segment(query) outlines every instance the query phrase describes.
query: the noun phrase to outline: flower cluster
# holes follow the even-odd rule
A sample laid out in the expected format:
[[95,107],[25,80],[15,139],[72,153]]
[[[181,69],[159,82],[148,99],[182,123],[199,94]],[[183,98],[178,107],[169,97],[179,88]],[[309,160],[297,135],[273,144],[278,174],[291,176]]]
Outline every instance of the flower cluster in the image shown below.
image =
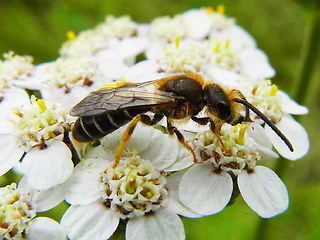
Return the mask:
[[[52,62],[33,65],[31,57],[16,55],[12,52],[4,54],[4,60],[0,62],[0,175],[10,171],[23,176],[17,188],[14,183],[0,189],[1,201],[1,236],[6,239],[25,239],[37,235],[45,239],[107,239],[112,236],[120,225],[126,225],[125,239],[185,239],[185,233],[180,216],[196,218],[218,213],[230,203],[234,187],[238,188],[244,200],[261,217],[270,218],[282,213],[288,208],[289,199],[287,189],[276,173],[261,164],[266,160],[280,155],[292,161],[301,158],[309,151],[308,133],[290,114],[308,114],[308,109],[296,103],[269,80],[275,73],[265,53],[256,47],[255,40],[231,18],[225,15],[223,5],[215,9],[209,8],[193,9],[172,17],[158,17],[149,24],[136,24],[129,16],[119,17],[107,16],[104,22],[93,29],[82,32],[77,36],[71,32],[60,50],[60,57]],[[200,76],[205,82],[217,84],[223,89],[236,89],[283,133],[292,145],[294,151],[256,114],[244,110],[234,113],[246,120],[236,124],[223,123],[213,132],[209,125],[201,126],[190,120],[176,126],[183,135],[186,142],[182,144],[165,131],[165,121],[154,127],[138,124],[133,132],[124,126],[94,142],[81,144],[73,138],[71,133],[75,118],[69,115],[71,108],[93,90],[120,86],[129,83],[139,83],[175,75]],[[50,209],[64,200],[70,205],[59,224],[51,219],[36,217],[36,213]],[[133,136],[126,142],[118,165],[112,164],[127,131]],[[196,117],[214,118],[205,107]],[[114,128],[118,120],[107,115]]]

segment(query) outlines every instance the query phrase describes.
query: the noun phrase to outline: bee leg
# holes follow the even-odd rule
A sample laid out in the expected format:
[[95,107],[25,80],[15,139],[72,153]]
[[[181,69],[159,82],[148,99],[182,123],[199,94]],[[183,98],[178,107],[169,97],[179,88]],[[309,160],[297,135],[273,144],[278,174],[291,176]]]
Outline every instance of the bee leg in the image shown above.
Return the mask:
[[231,155],[231,151],[225,146],[220,136],[219,130],[215,127],[215,124],[211,119],[210,124],[210,129],[215,135],[220,143],[222,147],[222,151],[225,155],[229,156]]
[[178,140],[186,149],[192,153],[193,157],[195,163],[199,161],[197,159],[195,153],[191,147],[186,143],[184,138],[181,132],[174,126],[173,127],[169,120],[168,122],[167,120],[167,128],[169,135],[171,135],[175,134],[176,135]]
[[137,124],[141,119],[141,117],[140,115],[136,115],[138,116],[134,117],[121,137],[119,146],[118,147],[115,154],[114,159],[114,163],[112,167],[112,168],[116,168],[119,163],[121,157],[125,146],[126,142],[128,142]]
[[195,122],[201,125],[206,125],[209,121],[210,123],[210,129],[215,135],[220,143],[221,144],[223,153],[230,155],[230,150],[226,148],[226,147],[221,139],[219,132],[219,130],[215,127],[215,123],[214,122],[211,118],[207,117],[200,118],[193,116],[191,119]]
[[148,125],[153,125],[160,121],[163,117],[165,115],[160,115],[156,114],[152,119],[148,116],[146,115],[138,115],[132,119],[127,128],[123,134],[121,138],[120,143],[116,151],[114,158],[114,163],[112,167],[112,168],[116,168],[119,163],[123,151],[126,143],[128,142],[138,122],[140,121],[145,124]]
[[159,115],[161,114],[155,114],[152,119],[150,116],[146,115],[140,115],[141,117],[140,121],[144,124],[150,126],[157,124],[164,116],[163,114]]

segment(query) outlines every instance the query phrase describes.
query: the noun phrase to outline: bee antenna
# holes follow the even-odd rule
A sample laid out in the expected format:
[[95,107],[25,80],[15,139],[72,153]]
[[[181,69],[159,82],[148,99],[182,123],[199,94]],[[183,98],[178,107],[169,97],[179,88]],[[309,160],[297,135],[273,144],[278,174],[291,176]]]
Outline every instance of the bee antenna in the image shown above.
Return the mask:
[[243,105],[247,108],[251,110],[263,120],[284,142],[287,145],[291,152],[295,151],[294,150],[292,145],[290,142],[278,128],[261,112],[255,107],[244,99],[241,99],[237,98],[232,101],[234,101]]

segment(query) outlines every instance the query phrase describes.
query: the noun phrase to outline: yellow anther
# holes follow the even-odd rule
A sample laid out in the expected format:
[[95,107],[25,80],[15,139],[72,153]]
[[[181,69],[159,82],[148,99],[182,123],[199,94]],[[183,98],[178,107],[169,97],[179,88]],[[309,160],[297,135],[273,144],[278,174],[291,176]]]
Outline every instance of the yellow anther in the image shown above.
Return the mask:
[[45,104],[43,100],[43,99],[39,99],[36,101],[38,106],[42,113],[43,112],[47,109],[46,108]]
[[225,45],[225,49],[229,49],[230,45],[230,39],[227,39]]
[[218,13],[223,14],[225,13],[225,6],[223,5],[218,5],[217,10]]
[[265,80],[265,84],[268,86],[269,85],[271,85],[271,81],[272,80],[269,79]]
[[219,52],[221,44],[219,41],[216,45],[215,49],[214,47],[214,52]]
[[270,96],[275,96],[277,92],[278,88],[277,85],[273,84],[270,92]]
[[123,85],[132,84],[132,82],[127,82],[123,76],[121,76],[118,82],[116,82],[112,84],[106,84],[102,87],[105,88],[117,88],[123,86]]
[[76,36],[74,32],[72,31],[68,31],[67,34],[67,38],[72,41],[75,41],[76,40]]
[[180,40],[181,40],[181,36],[177,34],[175,36],[175,44],[176,48],[179,48]]
[[13,59],[11,58],[15,55],[14,51],[10,50],[9,52],[5,53],[3,53],[3,57],[7,60]]
[[209,15],[213,14],[214,10],[212,7],[207,7],[206,10],[207,14]]
[[240,127],[238,140],[238,144],[240,145],[244,145],[245,135],[246,129],[246,125],[241,124]]

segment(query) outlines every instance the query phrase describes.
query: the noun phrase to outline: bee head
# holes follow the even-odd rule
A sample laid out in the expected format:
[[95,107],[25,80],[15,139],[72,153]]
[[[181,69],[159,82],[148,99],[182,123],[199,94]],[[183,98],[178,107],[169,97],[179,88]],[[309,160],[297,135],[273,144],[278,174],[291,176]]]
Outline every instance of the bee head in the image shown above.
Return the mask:
[[232,110],[230,102],[228,98],[223,90],[220,86],[216,85],[209,85],[205,87],[203,99],[205,103],[208,108],[209,112],[213,113],[220,119],[226,122],[230,122],[232,118]]

